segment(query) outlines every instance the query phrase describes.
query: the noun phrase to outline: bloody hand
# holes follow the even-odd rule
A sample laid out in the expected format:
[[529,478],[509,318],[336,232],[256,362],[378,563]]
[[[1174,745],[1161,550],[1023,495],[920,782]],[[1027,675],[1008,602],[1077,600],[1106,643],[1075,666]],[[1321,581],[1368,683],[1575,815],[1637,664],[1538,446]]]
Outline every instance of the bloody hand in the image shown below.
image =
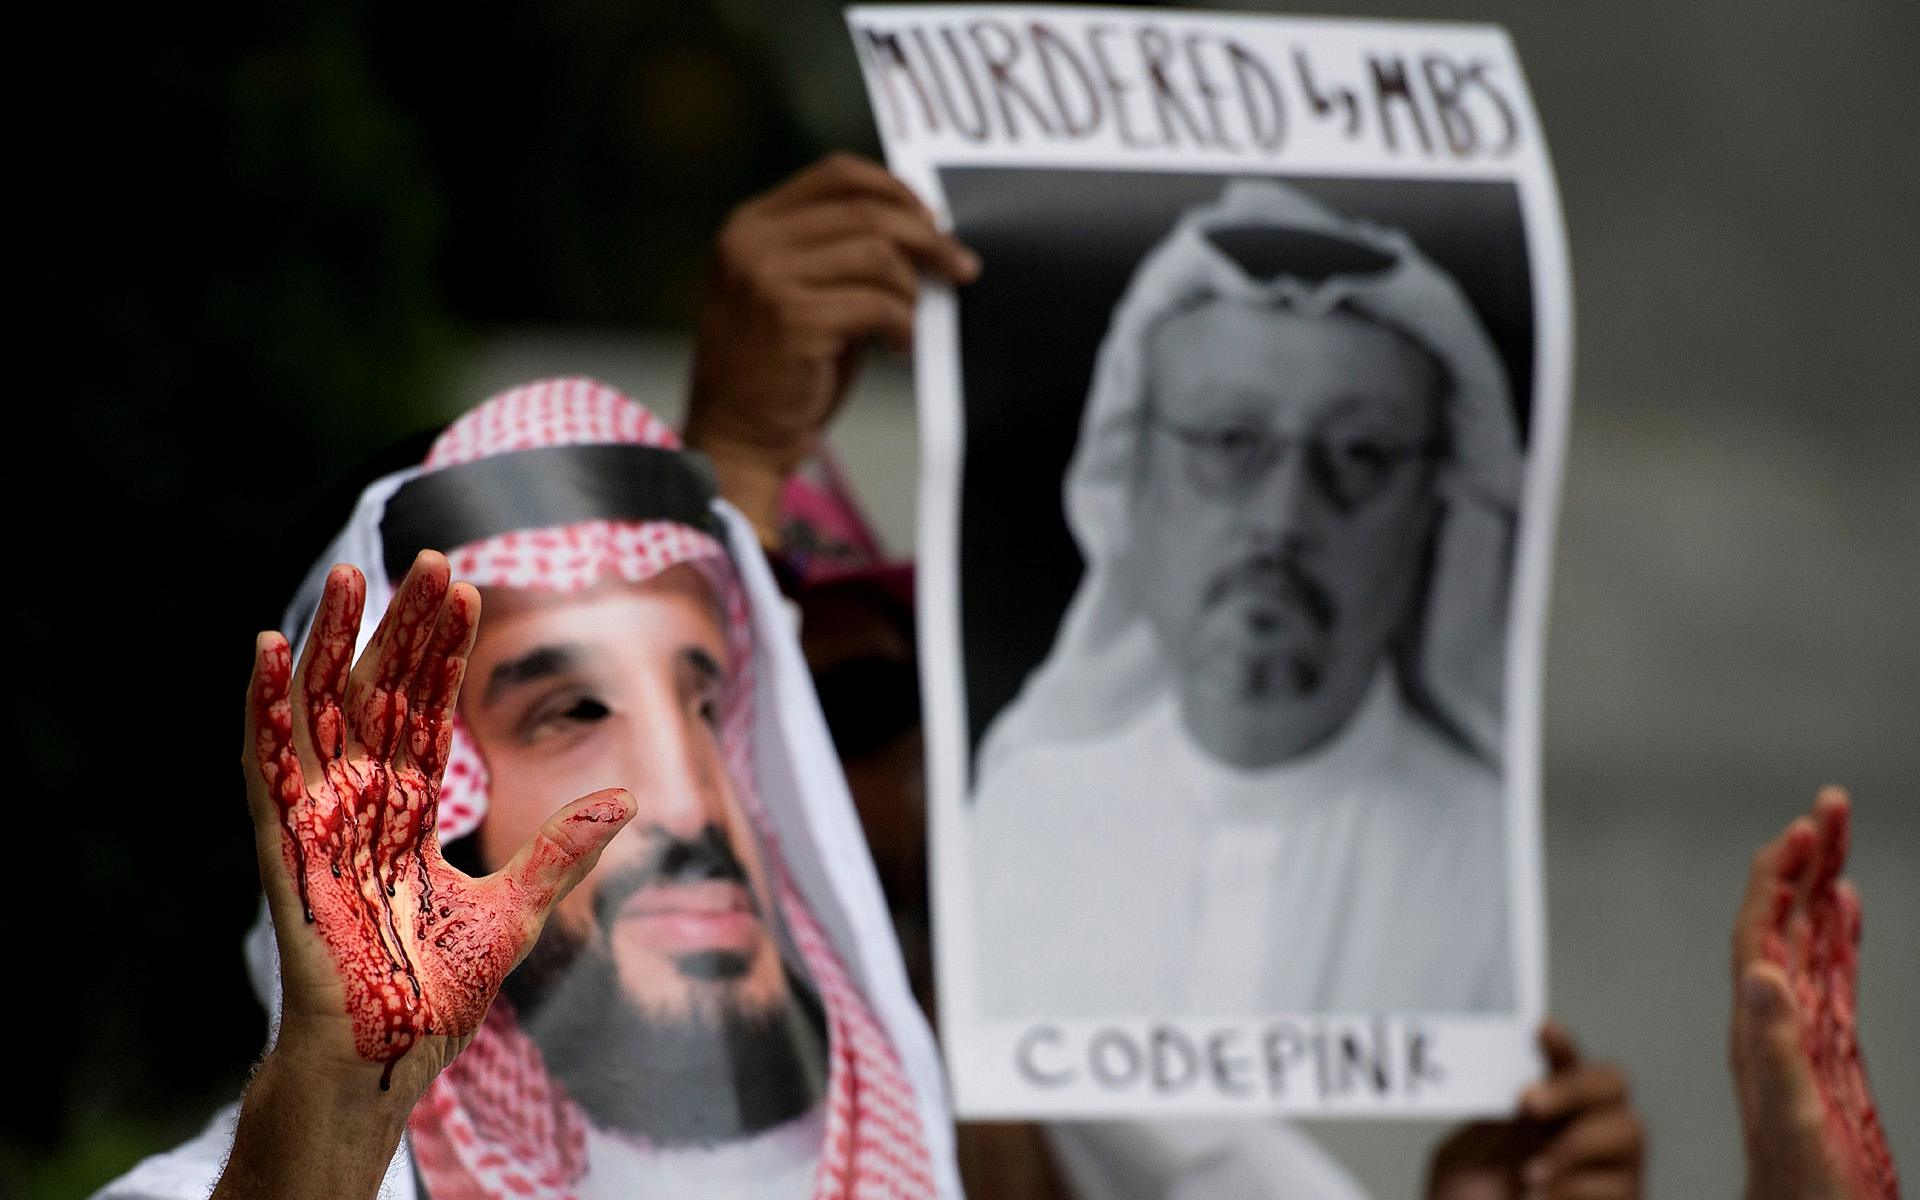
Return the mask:
[[1874,1105],[1857,1039],[1856,984],[1861,905],[1853,885],[1840,879],[1849,839],[1849,800],[1843,789],[1822,790],[1811,815],[1799,817],[1756,855],[1734,933],[1734,1004],[1730,1053],[1746,1143],[1749,1200],[1899,1200],[1894,1167]]
[[445,864],[435,834],[436,807],[459,689],[479,616],[480,596],[470,584],[451,585],[445,557],[424,551],[403,581],[359,663],[351,662],[365,598],[365,579],[349,565],[330,572],[297,673],[285,638],[271,632],[259,636],[249,699],[245,758],[262,875],[278,935],[283,986],[282,1048],[293,1045],[303,1060],[350,1072],[379,1064],[381,1089],[389,1088],[396,1064],[412,1049],[407,1090],[417,1094],[473,1036],[505,976],[530,948],[553,905],[593,867],[601,850],[634,812],[633,801],[619,789],[598,792],[562,808],[503,870],[476,880]]

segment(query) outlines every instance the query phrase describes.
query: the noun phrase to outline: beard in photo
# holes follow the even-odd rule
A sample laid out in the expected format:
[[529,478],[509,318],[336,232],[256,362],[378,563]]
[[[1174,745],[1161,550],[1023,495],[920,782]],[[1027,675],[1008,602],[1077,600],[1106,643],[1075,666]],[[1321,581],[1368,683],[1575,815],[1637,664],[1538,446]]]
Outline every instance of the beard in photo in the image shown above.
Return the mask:
[[1290,697],[1311,697],[1319,691],[1325,672],[1330,635],[1336,622],[1336,607],[1328,590],[1291,553],[1262,553],[1229,567],[1210,581],[1202,597],[1190,659],[1196,671],[1226,680],[1231,691],[1253,702]]

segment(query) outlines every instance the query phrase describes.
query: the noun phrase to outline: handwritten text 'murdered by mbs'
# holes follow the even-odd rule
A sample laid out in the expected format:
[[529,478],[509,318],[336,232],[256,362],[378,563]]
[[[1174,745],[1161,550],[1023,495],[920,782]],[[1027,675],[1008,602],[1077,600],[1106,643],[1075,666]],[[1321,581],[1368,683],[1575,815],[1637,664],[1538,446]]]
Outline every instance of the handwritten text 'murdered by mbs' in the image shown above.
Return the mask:
[[1128,150],[1213,152],[1271,158],[1279,156],[1305,125],[1322,127],[1337,140],[1409,157],[1490,160],[1509,156],[1520,140],[1520,118],[1492,63],[1435,49],[1366,51],[1355,57],[1318,53],[1303,45],[1264,51],[1215,29],[1117,21],[1054,24],[981,18],[948,22],[861,24],[855,30],[856,45],[892,138],[957,137],[966,143],[1008,145],[1111,141]]

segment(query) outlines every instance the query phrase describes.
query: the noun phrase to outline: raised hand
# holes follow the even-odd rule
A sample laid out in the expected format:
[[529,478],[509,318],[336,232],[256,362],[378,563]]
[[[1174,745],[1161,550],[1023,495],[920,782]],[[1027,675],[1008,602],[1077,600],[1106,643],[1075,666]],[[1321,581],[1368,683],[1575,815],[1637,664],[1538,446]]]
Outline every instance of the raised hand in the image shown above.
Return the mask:
[[595,793],[560,809],[503,870],[477,880],[445,864],[435,836],[436,807],[457,698],[479,618],[480,595],[467,583],[450,585],[447,560],[430,550],[416,560],[357,665],[351,660],[366,594],[362,574],[343,564],[330,573],[297,671],[286,639],[272,632],[259,636],[250,691],[245,759],[261,872],[276,926],[281,958],[283,1013],[279,1044],[325,1072],[353,1075],[377,1068],[382,1091],[392,1086],[396,1065],[405,1064],[404,1094],[418,1094],[472,1037],[507,974],[529,951],[553,905],[593,868],[601,850],[635,812],[632,800],[619,788]]
[[911,342],[919,272],[929,272],[950,282],[969,282],[979,271],[972,254],[938,228],[932,215],[906,185],[875,163],[836,153],[734,210],[717,236],[711,285],[698,327],[689,398],[687,442],[714,460],[724,492],[770,540],[780,484],[811,452],[818,432],[845,396],[866,346],[877,339],[902,352]]
[[1898,1181],[1868,1085],[1857,1037],[1856,980],[1862,905],[1852,884],[1840,879],[1849,841],[1849,800],[1843,789],[1822,790],[1811,815],[1803,815],[1756,855],[1733,937],[1734,1002],[1730,1056],[1742,1118],[1748,1167],[1748,1200],[1898,1200]]

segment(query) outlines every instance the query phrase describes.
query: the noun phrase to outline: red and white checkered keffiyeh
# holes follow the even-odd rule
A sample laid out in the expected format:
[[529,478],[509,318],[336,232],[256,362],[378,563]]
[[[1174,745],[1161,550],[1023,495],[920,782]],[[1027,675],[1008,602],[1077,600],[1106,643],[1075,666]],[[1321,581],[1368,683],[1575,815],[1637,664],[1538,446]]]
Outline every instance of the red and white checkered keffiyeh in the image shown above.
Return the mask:
[[[793,882],[756,784],[752,752],[754,659],[747,596],[722,546],[706,533],[675,523],[595,520],[557,528],[516,531],[457,548],[448,554],[455,577],[480,585],[572,591],[612,577],[638,583],[677,563],[695,564],[712,583],[726,613],[730,660],[737,665],[722,701],[721,736],[737,792],[765,844],[770,885],[826,1010],[830,1047],[826,1131],[814,1194],[817,1200],[933,1197],[937,1186],[913,1091],[894,1047]],[[571,1197],[586,1170],[585,1118],[548,1076],[538,1051],[500,1001],[470,1045],[438,1079],[413,1114],[409,1128],[416,1163],[434,1200],[508,1200],[515,1197]],[[632,443],[678,448],[674,432],[637,402],[587,378],[539,381],[495,396],[448,426],[423,463],[427,472],[513,451],[571,444]],[[471,832],[486,814],[486,766],[464,729],[458,727],[440,798],[438,829],[443,842]]]

